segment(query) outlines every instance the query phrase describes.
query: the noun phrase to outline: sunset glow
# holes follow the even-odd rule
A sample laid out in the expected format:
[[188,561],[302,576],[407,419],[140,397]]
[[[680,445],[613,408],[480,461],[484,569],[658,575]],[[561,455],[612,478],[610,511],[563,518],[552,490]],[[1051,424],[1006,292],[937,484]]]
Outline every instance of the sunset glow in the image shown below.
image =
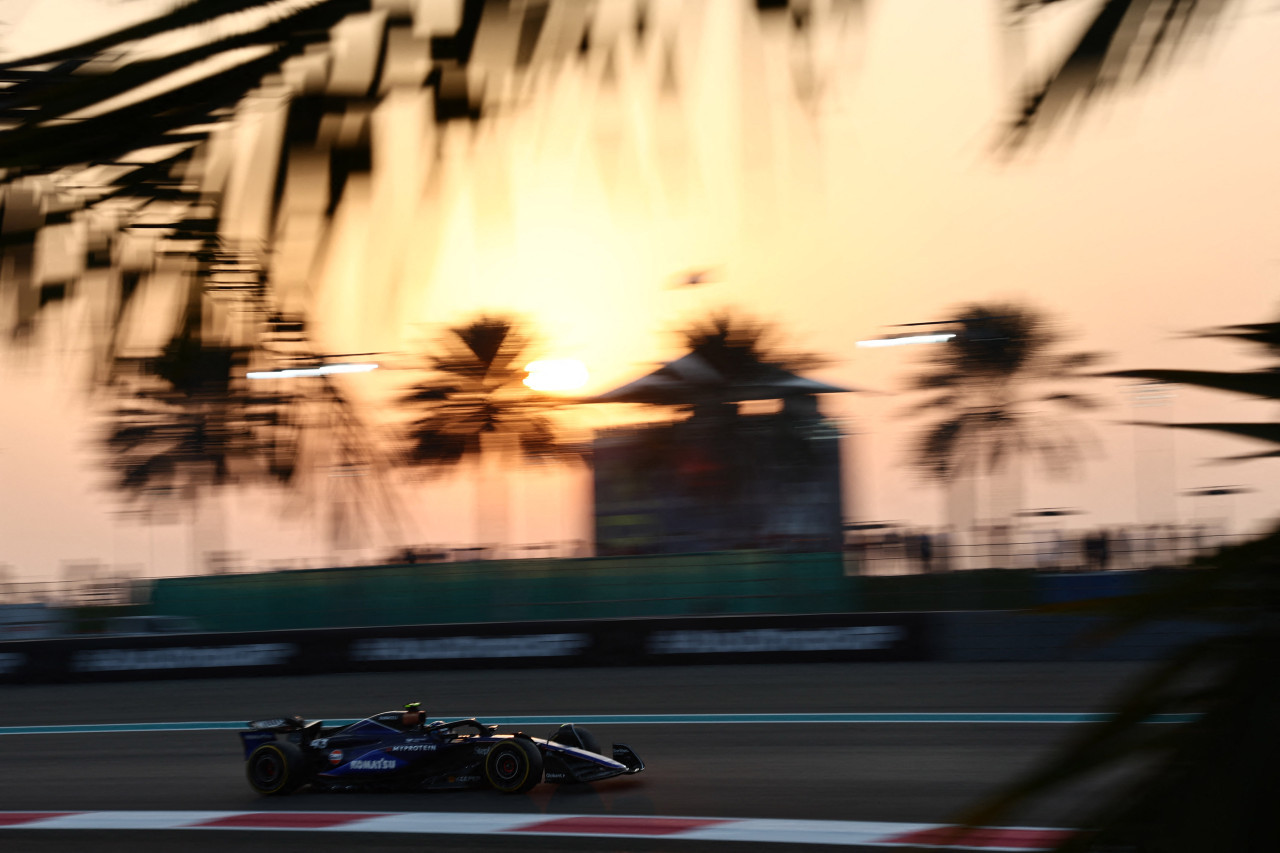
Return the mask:
[[525,368],[529,374],[523,382],[527,387],[538,391],[559,392],[576,390],[583,387],[587,382],[589,377],[587,369],[582,362],[571,359],[551,359],[530,362]]
[[[373,13],[307,30],[308,48],[247,89],[216,111],[193,112],[179,133],[138,135],[139,151],[114,151],[132,131],[66,141],[92,168],[14,137],[4,207],[6,265],[0,272],[0,368],[11,398],[0,414],[0,477],[15,486],[0,496],[0,581],[49,582],[91,564],[117,577],[204,571],[206,553],[231,554],[244,566],[376,561],[406,544],[464,548],[594,542],[594,474],[586,467],[496,464],[505,477],[498,521],[481,523],[474,470],[393,480],[394,520],[359,524],[356,515],[391,519],[383,503],[317,488],[305,498],[326,510],[280,519],[281,492],[244,478],[199,492],[200,512],[155,511],[121,498],[119,460],[102,449],[135,399],[80,395],[83,377],[102,374],[104,356],[158,401],[136,417],[206,416],[193,401],[169,401],[159,359],[197,341],[230,358],[232,389],[262,408],[295,395],[302,404],[278,425],[241,419],[308,452],[298,484],[375,479],[330,477],[329,439],[301,441],[282,425],[325,434],[332,421],[311,411],[336,388],[375,436],[403,426],[402,393],[427,373],[449,331],[483,316],[515,317],[529,347],[503,355],[502,390],[557,395],[552,420],[589,433],[675,416],[663,406],[571,404],[616,390],[685,355],[682,332],[723,311],[770,327],[776,350],[815,356],[811,379],[860,392],[824,396],[821,411],[842,426],[847,520],[942,530],[960,505],[997,500],[1003,513],[1078,506],[1070,526],[1202,524],[1240,535],[1274,519],[1280,482],[1236,435],[1136,427],[1133,422],[1235,422],[1267,417],[1254,402],[1200,388],[1099,379],[1085,390],[1100,406],[1080,413],[1082,465],[1063,478],[1029,464],[1000,481],[975,479],[944,488],[914,468],[916,376],[966,336],[961,324],[920,322],[959,315],[967,305],[1014,301],[1040,310],[1070,350],[1101,354],[1098,373],[1139,369],[1254,371],[1264,367],[1257,352],[1192,337],[1199,330],[1271,319],[1276,310],[1279,111],[1257,109],[1280,98],[1279,20],[1269,0],[1245,0],[1201,55],[1158,75],[1107,64],[1103,77],[1143,76],[1144,85],[1077,89],[1053,72],[1075,48],[1100,2],[1027,3],[1013,25],[984,2],[762,4],[679,0],[554,3],[488,3],[454,117],[438,121],[430,39],[459,27],[461,4],[372,3]],[[66,46],[167,13],[173,0],[0,0],[0,53],[8,60]],[[103,55],[114,67],[162,57],[258,26],[247,11]],[[1239,496],[1199,496],[1206,465],[1230,457]],[[1012,144],[1028,95],[1056,80],[1032,136]],[[92,92],[135,100],[137,87],[98,80],[95,60]],[[371,354],[388,353],[382,366],[339,364],[340,355]],[[324,4],[273,2],[268,15]],[[1141,28],[1135,50],[1163,30]]]

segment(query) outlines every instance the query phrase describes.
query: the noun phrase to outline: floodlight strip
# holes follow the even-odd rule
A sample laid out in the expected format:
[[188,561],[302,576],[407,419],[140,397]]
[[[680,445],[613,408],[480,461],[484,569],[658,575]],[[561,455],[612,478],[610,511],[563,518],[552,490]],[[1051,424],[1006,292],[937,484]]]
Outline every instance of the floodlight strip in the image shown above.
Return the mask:
[[954,333],[936,333],[938,334],[913,335],[857,341],[857,347],[879,347],[918,344],[941,343],[949,341],[958,336]]
[[254,379],[313,377],[335,374],[367,372],[378,369],[379,365],[375,363],[336,363],[309,368],[292,368],[268,371],[255,371],[246,373],[246,378]]

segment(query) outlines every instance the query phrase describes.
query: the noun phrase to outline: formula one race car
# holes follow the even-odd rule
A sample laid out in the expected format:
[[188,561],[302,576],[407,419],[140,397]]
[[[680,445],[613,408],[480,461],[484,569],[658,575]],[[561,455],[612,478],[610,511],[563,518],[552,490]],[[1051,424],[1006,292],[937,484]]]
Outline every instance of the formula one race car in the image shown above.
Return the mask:
[[628,746],[614,743],[606,755],[588,729],[570,723],[561,726],[545,740],[522,733],[502,734],[473,718],[427,723],[416,702],[404,710],[380,713],[351,724],[326,729],[322,720],[308,721],[295,717],[251,721],[242,736],[249,785],[261,795],[286,795],[308,784],[317,790],[445,790],[489,787],[507,793],[525,793],[540,782],[592,782],[644,770],[644,764]]

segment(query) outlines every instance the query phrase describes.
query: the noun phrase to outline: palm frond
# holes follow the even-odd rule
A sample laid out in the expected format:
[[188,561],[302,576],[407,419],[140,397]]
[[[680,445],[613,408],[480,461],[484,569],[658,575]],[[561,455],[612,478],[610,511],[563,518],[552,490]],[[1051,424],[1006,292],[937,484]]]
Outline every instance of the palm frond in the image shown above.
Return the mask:
[[1186,647],[1135,682],[1113,705],[1106,718],[1082,730],[1056,752],[1054,761],[1038,766],[963,812],[958,822],[967,826],[988,826],[1007,820],[1014,809],[1033,798],[1083,776],[1131,758],[1139,751],[1167,751],[1176,745],[1180,737],[1170,737],[1171,732],[1181,736],[1177,729],[1146,726],[1147,721],[1159,714],[1186,713],[1191,710],[1187,695],[1175,689],[1193,667],[1219,660],[1223,653],[1223,640],[1214,640]]
[[161,57],[127,63],[106,73],[79,73],[60,75],[45,71],[33,72],[27,80],[14,84],[2,94],[0,105],[28,126],[37,125],[114,99],[213,57],[248,47],[311,43],[323,38],[324,29],[336,22],[332,13],[322,8],[302,10],[286,21],[274,21],[259,29],[228,36]]
[[523,461],[569,461],[575,455],[560,443],[548,413],[562,405],[560,401],[533,391],[522,384],[532,338],[515,319],[485,315],[469,323],[449,329],[425,360],[430,375],[401,394],[398,402],[415,415],[404,434],[405,458],[410,463],[439,471],[485,453],[484,435],[491,434],[507,442]]
[[1280,450],[1222,457],[1215,461],[1224,462],[1233,462],[1250,461],[1268,458],[1280,458]]
[[1218,432],[1236,436],[1280,444],[1280,423],[1273,422],[1245,423],[1172,423],[1133,421],[1129,425],[1171,429]]
[[[908,414],[938,416],[915,445],[916,466],[934,478],[946,479],[974,469],[991,473],[1001,468],[1012,456],[1033,453],[1042,457],[1050,474],[1064,474],[1083,457],[1070,445],[1075,440],[1060,423],[1036,414],[1034,404],[1049,402],[1066,408],[1089,409],[1098,405],[1092,396],[1057,388],[1032,395],[1033,389],[1049,383],[1065,383],[1085,378],[1076,371],[1103,358],[1096,352],[1059,352],[1056,348],[1063,338],[1046,316],[1027,306],[1009,302],[969,304],[956,311],[959,333],[954,340],[931,350],[922,369],[907,380],[911,390],[932,393]],[[967,463],[945,462],[938,455],[947,452],[968,457]],[[1042,440],[1036,433],[1055,434],[1054,440]]]
[[960,403],[960,395],[949,391],[940,393],[928,399],[902,409],[902,415],[911,416],[933,413],[943,410],[947,410]]
[[268,73],[277,69],[285,59],[301,51],[301,45],[286,45],[268,49],[264,55],[243,61],[232,68],[111,111],[73,122],[21,125],[0,134],[0,168],[49,171],[75,164],[115,160],[132,151],[175,141],[171,133],[182,128],[217,121],[217,112],[236,103]]
[[1184,385],[1243,394],[1270,399],[1280,399],[1280,369],[1233,372],[1192,370],[1153,369],[1149,370],[1126,370],[1109,372],[1098,375],[1105,377],[1138,379]]
[[1117,85],[1137,83],[1150,74],[1158,57],[1173,57],[1191,33],[1199,29],[1206,29],[1222,17],[1229,3],[1224,0],[1106,0],[1059,65],[1026,97],[1016,118],[1005,132],[1000,143],[1004,148],[1015,149],[1028,143],[1034,131],[1047,132],[1064,122],[1070,113],[1087,107],[1093,99]]
[[[174,32],[242,12],[261,9],[269,4],[261,0],[192,0],[177,6],[166,13],[130,26],[61,48],[0,63],[0,71],[83,59],[141,40]],[[318,0],[307,6],[342,7],[343,14],[369,9],[369,0]],[[278,4],[281,10],[288,9],[288,4]]]
[[1250,343],[1260,345],[1276,356],[1280,356],[1280,322],[1250,324],[1238,324],[1200,331],[1194,336],[1205,338],[1222,338],[1240,340]]
[[918,439],[916,457],[918,465],[935,478],[942,480],[949,479],[962,465],[961,447],[966,435],[967,416],[960,415],[951,417],[936,423],[924,431]]
[[1080,351],[1056,356],[1052,361],[1053,370],[1064,375],[1071,374],[1083,369],[1091,367],[1106,359],[1106,353],[1090,351]]
[[[1062,843],[1058,851],[1109,849],[1156,849],[1177,853],[1212,849],[1271,849],[1279,838],[1266,804],[1276,801],[1280,786],[1268,769],[1280,755],[1280,746],[1269,733],[1280,710],[1280,682],[1273,664],[1280,655],[1280,635],[1275,618],[1280,600],[1280,530],[1280,526],[1264,537],[1223,550],[1138,595],[1050,606],[1043,611],[1097,614],[1104,620],[1083,642],[1104,642],[1156,620],[1219,620],[1219,632],[1186,645],[1126,689],[1112,704],[1107,717],[1083,730],[1052,757],[967,810],[961,820],[973,826],[1007,822],[1014,812],[1044,793],[1124,767],[1136,772],[1118,789],[1110,790],[1084,822],[1087,830]],[[1183,721],[1154,726],[1147,722],[1158,714],[1182,715]]]
[[829,360],[813,353],[790,350],[777,343],[779,336],[776,327],[747,316],[725,310],[714,313],[706,319],[695,323],[680,332],[683,347],[703,358],[731,382],[746,382],[758,378],[769,368],[781,368],[795,373],[820,368],[829,364]]
[[1057,392],[1037,398],[1044,402],[1059,403],[1067,407],[1088,410],[1097,409],[1101,404],[1093,397],[1077,393]]
[[910,390],[930,390],[949,389],[968,384],[963,374],[948,365],[937,365],[936,368],[930,368],[909,378],[908,385]]

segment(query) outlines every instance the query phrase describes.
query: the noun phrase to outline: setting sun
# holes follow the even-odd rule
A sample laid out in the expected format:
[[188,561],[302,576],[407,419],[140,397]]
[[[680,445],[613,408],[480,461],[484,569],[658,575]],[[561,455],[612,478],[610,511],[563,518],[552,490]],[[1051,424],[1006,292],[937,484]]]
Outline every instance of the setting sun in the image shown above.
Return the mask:
[[581,361],[570,359],[549,359],[530,362],[525,368],[528,374],[523,383],[534,391],[569,391],[578,389],[584,386],[588,380],[588,371]]

